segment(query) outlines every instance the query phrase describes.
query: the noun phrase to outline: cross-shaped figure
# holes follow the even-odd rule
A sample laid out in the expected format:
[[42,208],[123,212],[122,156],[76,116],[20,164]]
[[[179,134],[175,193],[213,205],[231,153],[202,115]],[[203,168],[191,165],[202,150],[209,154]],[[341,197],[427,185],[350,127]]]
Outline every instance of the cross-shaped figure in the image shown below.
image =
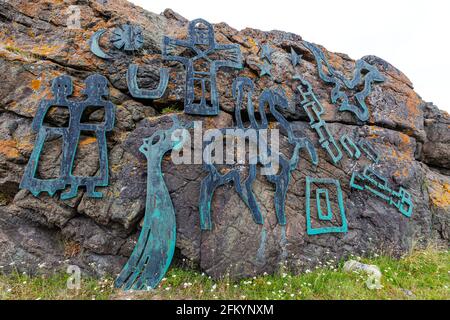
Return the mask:
[[[174,39],[168,37],[164,37],[163,46],[163,59],[171,61],[176,61],[182,63],[186,69],[186,78],[185,113],[196,115],[217,115],[219,111],[219,102],[216,81],[217,70],[222,67],[237,68],[242,68],[242,57],[239,45],[233,44],[217,44],[215,41],[213,25],[202,19],[197,19],[190,22],[188,32],[188,39],[184,40]],[[172,50],[180,48],[191,51],[186,56],[181,56],[183,52],[179,54],[172,54]],[[196,92],[196,88],[200,89],[202,93]]]

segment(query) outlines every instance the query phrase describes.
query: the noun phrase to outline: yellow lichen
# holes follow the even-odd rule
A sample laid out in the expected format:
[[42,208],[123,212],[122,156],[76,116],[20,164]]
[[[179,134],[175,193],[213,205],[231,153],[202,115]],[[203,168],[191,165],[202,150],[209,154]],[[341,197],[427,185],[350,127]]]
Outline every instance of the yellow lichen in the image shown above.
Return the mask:
[[0,142],[0,154],[2,154],[8,158],[12,159],[14,158],[18,158],[20,155],[16,141],[12,140],[3,140],[1,141]]
[[446,209],[450,207],[450,184],[441,182],[436,180],[432,180],[428,188],[429,189],[429,193],[430,199],[434,206],[438,207],[439,208],[444,208]]
[[31,88],[36,91],[37,90],[40,88],[41,84],[41,80],[37,79],[33,79],[31,82]]
[[89,145],[93,143],[96,143],[97,141],[98,140],[94,137],[88,137],[84,139],[79,142],[79,146],[84,146]]

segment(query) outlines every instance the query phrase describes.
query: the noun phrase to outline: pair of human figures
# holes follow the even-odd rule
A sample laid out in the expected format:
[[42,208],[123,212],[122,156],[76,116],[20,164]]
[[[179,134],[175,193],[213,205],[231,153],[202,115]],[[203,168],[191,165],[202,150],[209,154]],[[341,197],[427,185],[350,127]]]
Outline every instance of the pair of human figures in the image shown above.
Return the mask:
[[[96,191],[96,187],[106,187],[108,183],[108,163],[106,133],[114,128],[115,105],[103,98],[109,95],[108,82],[104,76],[95,74],[88,77],[85,81],[85,88],[82,93],[87,97],[80,101],[69,99],[73,92],[73,84],[71,78],[67,76],[61,76],[54,79],[52,85],[53,100],[42,100],[32,124],[32,130],[37,133],[35,145],[21,182],[20,188],[27,189],[35,196],[42,192],[46,192],[52,196],[59,190],[64,190],[68,185],[71,189],[61,194],[61,199],[65,200],[77,197],[79,186],[86,186],[87,196],[94,198],[101,198],[103,193]],[[93,134],[98,145],[99,161],[99,172],[94,176],[73,176],[73,168],[81,132],[89,132]],[[36,176],[42,151],[46,141],[60,135],[62,139],[62,147],[59,176],[53,179],[42,179]],[[68,126],[64,127],[51,126],[43,122],[51,107],[67,108],[70,116]],[[88,109],[104,109],[104,123],[83,123],[82,115]]]

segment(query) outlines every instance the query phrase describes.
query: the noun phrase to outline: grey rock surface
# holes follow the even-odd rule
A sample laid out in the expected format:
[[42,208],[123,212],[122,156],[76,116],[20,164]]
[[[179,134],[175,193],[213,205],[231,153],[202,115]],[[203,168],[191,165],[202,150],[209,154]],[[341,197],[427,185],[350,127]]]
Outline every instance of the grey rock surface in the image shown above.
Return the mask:
[[[0,260],[1,272],[10,272],[15,269],[32,273],[50,273],[74,263],[91,275],[117,274],[131,254],[145,210],[146,159],[138,150],[143,140],[159,129],[171,127],[169,113],[178,113],[180,118],[202,121],[205,129],[233,127],[235,105],[230,86],[237,76],[247,76],[255,81],[256,97],[265,89],[282,87],[290,101],[290,110],[284,113],[298,134],[309,136],[319,152],[320,162],[316,168],[303,153],[298,168],[293,172],[286,203],[287,227],[278,226],[274,211],[274,187],[259,175],[254,187],[265,219],[264,226],[255,224],[249,211],[231,185],[220,187],[214,196],[212,210],[214,227],[212,231],[200,231],[198,208],[200,183],[206,175],[201,165],[175,165],[166,157],[163,162],[164,176],[177,213],[177,254],[216,279],[227,274],[236,278],[275,272],[282,266],[296,273],[330,259],[336,261],[351,254],[364,256],[379,252],[400,256],[417,244],[440,243],[448,248],[450,236],[450,118],[447,113],[426,102],[414,91],[412,83],[402,72],[378,57],[368,56],[362,59],[378,68],[386,79],[384,83],[374,85],[372,94],[366,100],[371,116],[366,124],[359,123],[352,114],[340,112],[330,101],[331,87],[320,80],[314,58],[300,36],[279,31],[235,30],[224,23],[214,25],[217,42],[239,44],[244,58],[244,70],[226,69],[218,71],[217,81],[221,111],[219,116],[207,118],[186,116],[181,113],[184,99],[184,69],[179,63],[162,61],[160,44],[164,35],[176,38],[186,37],[188,20],[168,9],[161,15],[148,12],[123,0],[110,0],[106,8],[95,1],[13,1],[0,2],[0,72],[3,76],[0,88]],[[32,151],[35,138],[30,126],[40,100],[49,96],[52,78],[66,73],[75,80],[75,96],[79,97],[84,79],[93,72],[105,75],[110,83],[110,99],[117,107],[115,129],[108,137],[110,186],[103,189],[104,199],[90,199],[80,190],[77,199],[61,201],[58,193],[52,198],[47,195],[34,196],[19,187],[23,172]],[[349,183],[352,170],[368,163],[367,158],[358,163],[347,157],[336,167],[319,146],[316,134],[310,129],[306,115],[298,104],[297,84],[292,78],[297,72],[312,84],[315,93],[325,109],[324,118],[335,138],[345,133],[356,140],[365,138],[381,152],[381,160],[377,167],[396,191],[401,185],[412,194],[415,206],[413,216],[409,219],[369,193],[350,190]],[[346,234],[306,235],[305,200],[305,176],[335,178],[341,181],[349,228]],[[115,50],[115,60],[105,61],[91,54],[88,43],[93,33],[103,28],[110,30],[127,21],[142,26],[145,42],[143,48],[132,55]],[[136,101],[128,92],[125,75],[130,62],[139,64],[139,84],[149,88],[158,87],[160,66],[171,67],[170,84],[164,96],[157,101]],[[95,141],[89,136],[82,136],[74,168],[76,174],[95,175],[99,167]],[[57,174],[62,142],[55,138],[47,144],[38,173],[48,179]],[[273,78],[258,77],[260,60],[258,43],[269,43],[273,48]],[[351,75],[356,63],[346,55],[329,52],[322,48],[333,66],[347,76]],[[81,8],[81,29],[66,28],[67,5],[72,2]],[[48,113],[48,122],[62,126],[69,116],[59,109]],[[304,56],[302,63],[295,71],[290,62],[291,47]],[[101,116],[93,113],[90,120],[96,120]],[[102,46],[114,51],[105,40]],[[283,145],[283,152],[290,153],[287,145]]]

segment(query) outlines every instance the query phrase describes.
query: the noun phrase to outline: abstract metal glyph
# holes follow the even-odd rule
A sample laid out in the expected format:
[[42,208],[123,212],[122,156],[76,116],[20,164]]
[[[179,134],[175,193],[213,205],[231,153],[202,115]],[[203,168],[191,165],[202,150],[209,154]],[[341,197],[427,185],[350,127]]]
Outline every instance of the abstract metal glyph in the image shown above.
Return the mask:
[[[370,94],[372,89],[372,84],[375,82],[384,82],[385,79],[376,68],[363,60],[356,61],[353,79],[349,80],[343,75],[335,70],[329,63],[324,54],[317,46],[308,42],[304,42],[305,46],[313,53],[316,61],[319,75],[322,80],[327,83],[333,84],[334,86],[331,92],[331,101],[339,107],[339,111],[347,111],[351,112],[360,120],[364,122],[369,119],[369,111],[367,106],[365,100]],[[357,104],[351,103],[349,95],[343,90],[346,89],[353,91]],[[364,85],[362,91],[357,91],[360,86]],[[325,68],[327,72],[324,71]]]

